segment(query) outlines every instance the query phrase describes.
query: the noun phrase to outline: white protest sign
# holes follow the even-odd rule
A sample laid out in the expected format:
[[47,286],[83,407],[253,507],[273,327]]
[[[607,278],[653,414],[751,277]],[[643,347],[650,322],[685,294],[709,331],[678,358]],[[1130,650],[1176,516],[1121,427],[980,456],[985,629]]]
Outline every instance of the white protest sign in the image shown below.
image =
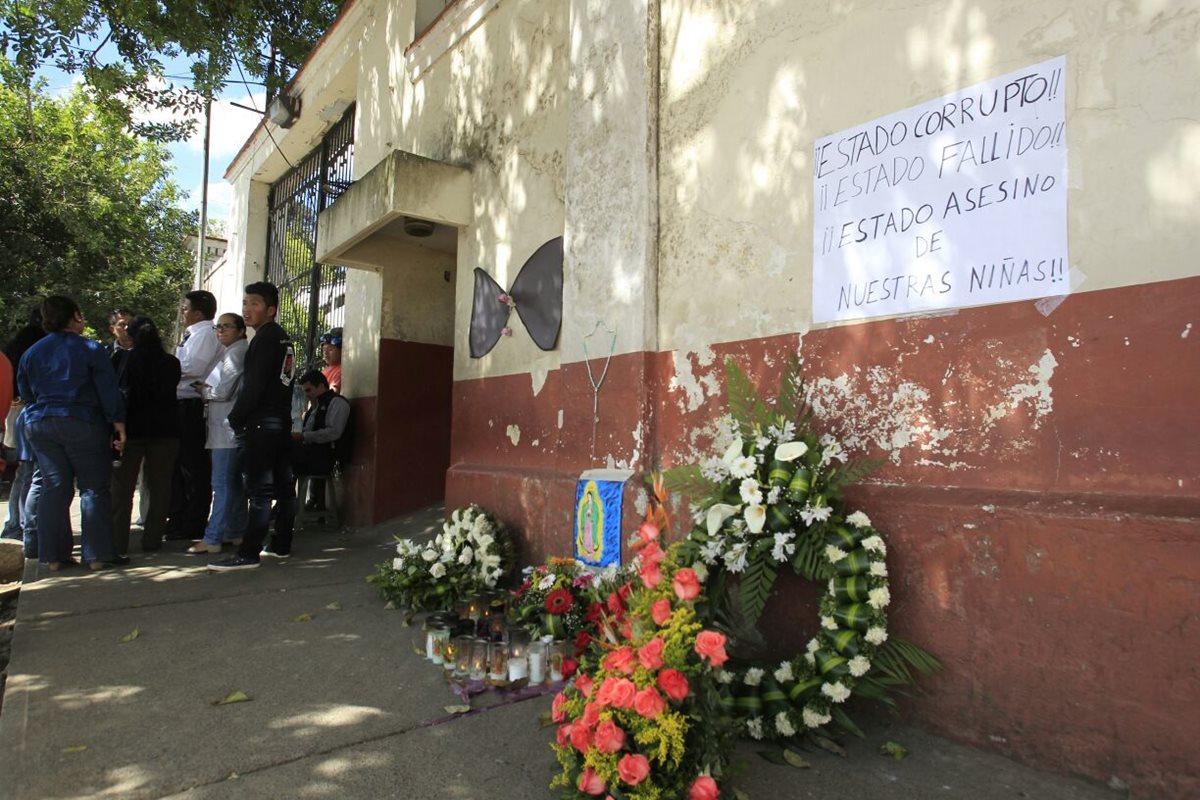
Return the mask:
[[1067,294],[1067,170],[1064,89],[1065,57],[1058,57],[827,137],[815,143],[814,208],[813,318],[817,323],[1022,300]]

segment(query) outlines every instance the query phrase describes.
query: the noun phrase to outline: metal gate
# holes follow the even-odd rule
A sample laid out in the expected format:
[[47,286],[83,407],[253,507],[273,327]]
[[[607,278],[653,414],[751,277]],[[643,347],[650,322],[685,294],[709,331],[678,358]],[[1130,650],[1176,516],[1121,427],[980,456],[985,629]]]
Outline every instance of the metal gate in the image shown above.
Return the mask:
[[317,341],[322,331],[345,324],[345,267],[316,262],[317,216],[349,187],[352,173],[354,116],[356,108],[352,105],[324,137],[321,144],[272,185],[269,196],[267,279],[278,287],[280,298],[277,320],[292,337],[301,363],[309,367],[316,365],[320,357]]

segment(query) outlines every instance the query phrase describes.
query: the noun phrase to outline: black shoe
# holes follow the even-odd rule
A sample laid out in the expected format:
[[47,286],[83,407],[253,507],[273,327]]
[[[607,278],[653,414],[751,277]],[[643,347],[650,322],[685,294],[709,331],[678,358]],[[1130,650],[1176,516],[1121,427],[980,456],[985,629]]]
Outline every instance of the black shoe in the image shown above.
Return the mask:
[[277,550],[269,546],[265,546],[260,553],[260,557],[271,557],[281,559],[286,559],[291,557],[290,549],[286,551]]
[[171,531],[164,534],[164,541],[192,541],[196,538],[188,534],[177,531]]
[[260,567],[260,561],[255,559],[249,559],[235,554],[233,556],[213,562],[210,562],[207,566],[210,571],[219,572],[254,569]]

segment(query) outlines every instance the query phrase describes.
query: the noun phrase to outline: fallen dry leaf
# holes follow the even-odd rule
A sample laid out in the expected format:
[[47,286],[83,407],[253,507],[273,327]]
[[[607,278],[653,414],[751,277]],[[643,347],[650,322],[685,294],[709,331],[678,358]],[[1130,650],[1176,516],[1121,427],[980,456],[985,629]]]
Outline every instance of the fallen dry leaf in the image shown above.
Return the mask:
[[88,749],[88,745],[72,745],[63,748],[62,751],[64,753],[75,753],[84,751]]
[[239,690],[235,690],[227,695],[222,699],[213,703],[215,705],[221,705],[252,701],[252,699],[249,695]]
[[313,620],[313,615],[310,613],[303,613],[293,618],[292,622],[307,622]]
[[119,638],[119,643],[128,643],[133,641],[139,637],[139,630],[136,628],[129,633]]

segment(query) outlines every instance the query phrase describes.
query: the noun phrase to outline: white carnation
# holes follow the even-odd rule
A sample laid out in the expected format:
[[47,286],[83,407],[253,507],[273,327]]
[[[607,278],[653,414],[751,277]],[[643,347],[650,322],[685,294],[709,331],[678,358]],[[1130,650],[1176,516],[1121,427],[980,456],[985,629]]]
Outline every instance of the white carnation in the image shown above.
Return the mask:
[[829,616],[823,616],[820,621],[823,628],[827,630],[838,630],[838,625],[835,619]]
[[885,562],[880,562],[879,561],[870,563],[869,574],[878,577],[888,577],[888,570]]
[[734,676],[731,672],[723,669],[718,669],[715,674],[716,678],[719,683],[728,685],[732,683]]
[[813,653],[805,653],[804,657],[806,661],[809,666],[815,666],[815,657]]
[[849,524],[859,528],[865,528],[870,526],[871,524],[869,517],[861,511],[857,511],[846,517],[846,522]]
[[747,729],[750,736],[757,740],[761,740],[763,737],[762,719],[758,717],[754,717],[747,721]]
[[836,563],[846,558],[848,553],[835,545],[827,545],[825,549],[826,558],[832,563]]
[[888,634],[884,628],[876,626],[869,628],[863,638],[869,643],[876,646],[881,645],[888,639]]
[[761,682],[764,672],[761,668],[751,667],[746,672],[744,679],[744,683],[749,686],[758,686]]
[[430,573],[433,578],[438,579],[446,575],[446,568],[444,564],[440,562],[433,564],[430,570]]
[[779,712],[774,719],[776,731],[783,737],[792,737],[796,732],[786,712]]
[[806,646],[806,652],[810,653],[814,653],[820,649],[821,645],[819,639],[815,638],[810,639]]
[[404,566],[404,560],[401,556],[393,559],[392,566],[394,570],[402,570]]
[[821,688],[821,693],[829,698],[836,703],[842,703],[851,696],[851,691],[840,682],[831,683],[824,683]]
[[831,719],[830,715],[818,712],[806,706],[802,712],[802,719],[806,727],[811,728],[818,728],[828,723]]
[[870,590],[868,594],[868,604],[875,609],[882,609],[887,607],[890,602],[890,593],[887,587],[882,587]]
[[791,662],[785,661],[775,670],[773,674],[776,680],[781,683],[792,681],[794,678]]
[[886,555],[886,545],[881,537],[877,535],[872,535],[862,541],[862,547],[868,551]]
[[439,555],[438,551],[431,548],[422,551],[421,555],[423,559],[427,562],[431,562],[437,560]]
[[861,677],[869,672],[871,668],[870,662],[865,656],[859,655],[851,659],[848,663],[848,667],[850,672],[853,677]]

